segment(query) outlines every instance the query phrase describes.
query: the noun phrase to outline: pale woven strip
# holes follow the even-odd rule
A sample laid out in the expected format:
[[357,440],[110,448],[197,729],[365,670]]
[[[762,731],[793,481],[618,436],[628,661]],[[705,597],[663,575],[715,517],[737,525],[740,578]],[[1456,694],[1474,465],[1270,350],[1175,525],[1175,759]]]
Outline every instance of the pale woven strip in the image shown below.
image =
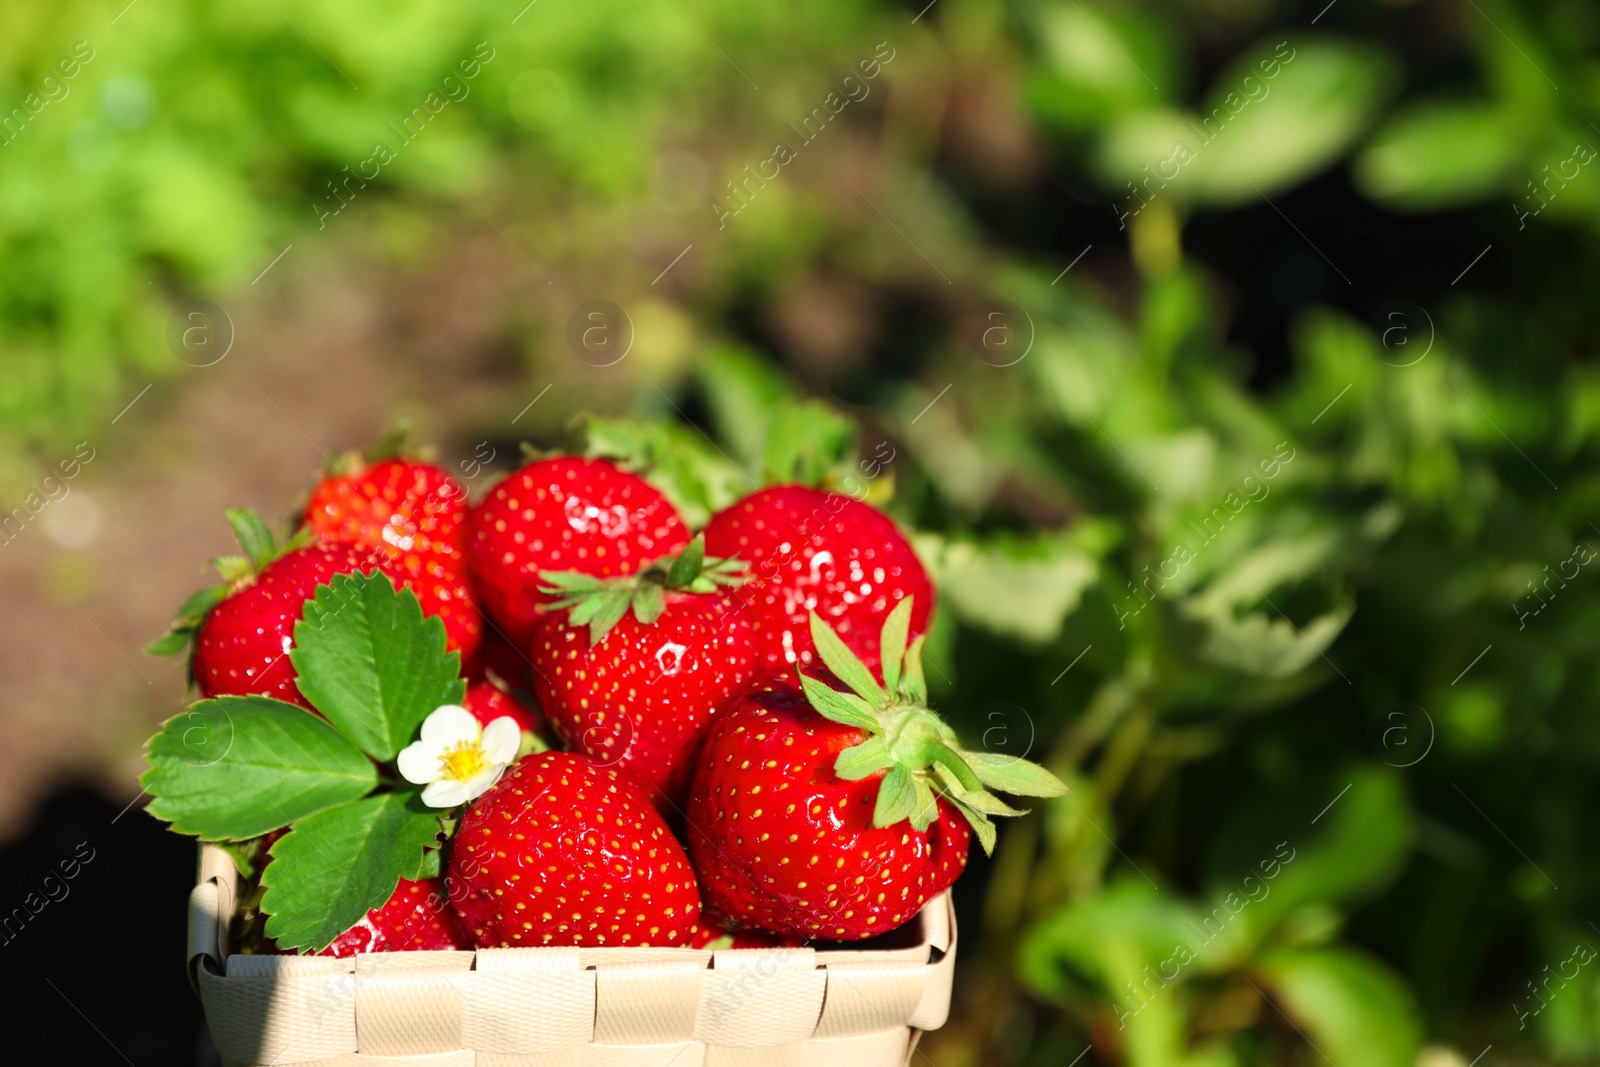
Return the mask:
[[569,948],[390,953],[343,959],[289,956],[226,956],[224,947],[237,878],[225,853],[207,848],[202,857],[200,882],[191,895],[190,969],[203,999],[214,1042],[228,1067],[904,1067],[920,1030],[942,1026],[948,1013],[956,938],[948,894],[930,902],[890,947],[862,950],[763,949],[708,952],[683,949]]

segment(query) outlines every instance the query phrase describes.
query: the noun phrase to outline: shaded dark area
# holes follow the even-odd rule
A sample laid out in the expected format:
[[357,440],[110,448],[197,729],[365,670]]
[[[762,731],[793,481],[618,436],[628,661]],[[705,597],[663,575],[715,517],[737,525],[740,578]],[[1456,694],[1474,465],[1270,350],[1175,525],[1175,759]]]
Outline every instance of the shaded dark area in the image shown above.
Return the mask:
[[[0,1023],[6,1034],[6,1063],[19,1066],[132,1062],[139,1067],[186,1067],[207,1062],[201,1007],[185,976],[186,912],[195,861],[194,843],[171,834],[136,805],[121,811],[98,793],[81,786],[65,786],[45,800],[25,835],[0,850],[0,901],[7,910],[0,942]],[[30,915],[25,924],[12,924],[23,913]]]

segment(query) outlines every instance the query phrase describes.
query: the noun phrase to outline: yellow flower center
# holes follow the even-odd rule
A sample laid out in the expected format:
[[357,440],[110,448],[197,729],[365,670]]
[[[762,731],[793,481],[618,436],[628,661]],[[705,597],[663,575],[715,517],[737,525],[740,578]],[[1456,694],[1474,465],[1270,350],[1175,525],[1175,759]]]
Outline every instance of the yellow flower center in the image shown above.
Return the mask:
[[488,769],[490,765],[479,742],[475,741],[461,741],[445,750],[440,757],[441,766],[444,776],[452,780],[465,782]]

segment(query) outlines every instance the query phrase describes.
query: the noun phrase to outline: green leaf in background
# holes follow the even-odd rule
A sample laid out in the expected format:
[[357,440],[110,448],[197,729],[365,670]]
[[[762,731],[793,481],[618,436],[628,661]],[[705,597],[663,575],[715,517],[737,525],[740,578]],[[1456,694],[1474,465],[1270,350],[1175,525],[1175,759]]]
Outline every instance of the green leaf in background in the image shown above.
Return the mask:
[[148,767],[139,782],[153,798],[147,810],[179,832],[217,840],[238,840],[261,835],[309,814],[362,797],[377,785],[374,764],[331,726],[299,707],[261,696],[220,698],[198,702],[188,711],[168,720],[148,745]]
[[711,413],[711,422],[718,438],[727,443],[730,452],[746,470],[757,470],[762,465],[775,414],[797,397],[794,383],[774,365],[753,352],[740,348],[716,348],[707,354],[696,371],[695,380]]
[[[1132,179],[1144,198],[1171,196],[1182,202],[1224,207],[1260,198],[1298,183],[1340,158],[1376,119],[1394,81],[1393,65],[1383,53],[1368,45],[1329,39],[1290,37],[1268,42],[1250,51],[1218,77],[1195,114],[1168,110],[1135,113],[1111,128],[1099,152],[1099,169],[1114,187]],[[1131,211],[1142,202],[1119,189]]]
[[1245,858],[1214,875],[1210,904],[1239,889],[1246,874],[1262,879],[1262,862],[1275,876],[1264,881],[1268,891],[1262,899],[1251,902],[1226,929],[1227,937],[1218,943],[1238,957],[1248,956],[1269,939],[1286,937],[1290,929],[1320,918],[1312,913],[1374,896],[1397,875],[1410,851],[1417,828],[1397,774],[1388,768],[1353,767],[1347,775],[1326,778],[1327,805],[1314,826],[1285,828],[1281,820],[1261,814],[1230,828],[1229,840],[1260,841],[1252,852],[1236,845],[1234,851]]
[[423,719],[439,706],[459,703],[464,694],[459,654],[447,651],[444,624],[435,616],[424,617],[414,593],[397,589],[383,574],[336,575],[330,585],[318,586],[314,599],[306,604],[303,619],[295,625],[294,648],[290,655],[301,692],[324,716],[373,757],[387,761],[412,740]]
[[263,870],[262,883],[267,889],[261,909],[269,915],[266,931],[284,949],[321,950],[372,909],[389,901],[402,877],[414,878],[424,866],[424,849],[434,848],[440,827],[438,813],[423,806],[418,793],[409,791],[372,796],[297,820],[291,832],[275,843],[271,850],[272,862]]
[[1460,205],[1489,195],[1502,187],[1528,152],[1523,130],[1510,112],[1487,102],[1434,102],[1418,105],[1393,115],[1378,129],[1355,161],[1354,174],[1363,191],[1373,198],[1407,210],[1433,210]]
[[1028,94],[1033,108],[1047,124],[1062,130],[1091,130],[1116,117],[1157,104],[1179,90],[1182,78],[1165,23],[1153,15],[1128,6],[1103,6],[1094,2],[1037,6],[1031,39],[1037,42],[1042,61],[1037,68]]
[[1277,952],[1262,960],[1259,968],[1271,987],[1265,991],[1296,1022],[1318,1053],[1335,1067],[1414,1067],[1422,1038],[1419,1010],[1406,987],[1391,971],[1364,954],[1349,949],[1327,948]]
[[1098,574],[1098,561],[1081,547],[1082,539],[1047,535],[1028,538],[999,538],[992,540],[949,539],[933,534],[918,534],[913,539],[919,555],[929,569],[943,597],[964,621],[998,633],[1037,643],[1047,643],[1059,635],[1061,626]]
[[254,512],[245,508],[227,508],[226,514],[240,548],[257,568],[267,565],[276,553],[275,539],[266,523]]
[[581,449],[584,456],[610,458],[626,469],[634,471],[662,492],[678,509],[689,527],[702,527],[712,514],[759,487],[754,475],[742,469],[699,432],[682,424],[588,417],[580,427]]
[[763,452],[763,468],[765,480],[773,484],[792,483],[821,486],[847,463],[856,434],[856,426],[853,420],[821,402],[808,400],[781,406],[771,421]]

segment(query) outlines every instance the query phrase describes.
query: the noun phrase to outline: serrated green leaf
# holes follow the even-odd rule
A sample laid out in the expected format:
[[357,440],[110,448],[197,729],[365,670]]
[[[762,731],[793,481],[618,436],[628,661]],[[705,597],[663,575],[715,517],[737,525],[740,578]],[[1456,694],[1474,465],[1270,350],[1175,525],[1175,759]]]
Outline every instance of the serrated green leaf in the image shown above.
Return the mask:
[[880,736],[873,736],[860,743],[840,752],[835,761],[834,770],[840,778],[850,781],[860,780],[878,771],[890,768],[895,762],[890,754],[886,741]]
[[819,680],[801,674],[800,678],[803,690],[813,708],[824,717],[832,721],[862,729],[870,733],[875,733],[881,728],[879,721],[869,705],[852,694],[841,693]]
[[813,611],[810,615],[810,630],[820,658],[833,674],[871,704],[878,705],[884,701],[885,694],[862,661],[848,647],[831,627]]
[[880,637],[880,651],[885,689],[892,694],[898,692],[902,666],[905,657],[914,596],[906,596],[896,605],[882,629]]
[[705,547],[703,535],[695,537],[673,562],[667,574],[667,585],[674,588],[681,588],[686,586],[700,574],[705,557]]
[[458,653],[447,651],[444,624],[435,616],[425,617],[413,592],[395,589],[386,575],[335,575],[331,585],[319,586],[294,631],[294,648],[290,655],[302,694],[331,722],[372,757],[390,761],[413,737],[426,716],[442,705],[459,704],[465,692]]
[[903,766],[895,765],[885,776],[880,785],[874,809],[873,824],[877,827],[889,826],[909,817],[918,807],[918,798],[912,777]]
[[1023,759],[996,753],[964,751],[963,756],[984,785],[1004,792],[1025,796],[1052,797],[1065,795],[1069,790],[1065,783],[1045,768]]
[[244,508],[227,508],[226,515],[238,544],[245,554],[258,568],[264,566],[273,559],[277,551],[275,539],[270,529],[262,519],[251,510]]
[[376,907],[388,902],[402,877],[414,877],[423,867],[423,850],[435,845],[440,825],[437,813],[423,806],[418,793],[408,790],[369,797],[302,818],[271,849],[272,862],[264,868],[262,910],[269,915],[266,931],[284,949],[318,951]]
[[377,782],[375,766],[337,730],[299,707],[265,697],[249,696],[200,701],[186,712],[168,720],[148,744],[147,769],[140,784],[152,797],[149,813],[172,824],[175,831],[213,840],[243,840],[278,829],[301,817],[362,797],[373,789]]
[[659,619],[665,608],[665,592],[663,587],[652,582],[648,582],[635,589],[631,597],[631,609],[638,622],[643,625],[651,625]]

